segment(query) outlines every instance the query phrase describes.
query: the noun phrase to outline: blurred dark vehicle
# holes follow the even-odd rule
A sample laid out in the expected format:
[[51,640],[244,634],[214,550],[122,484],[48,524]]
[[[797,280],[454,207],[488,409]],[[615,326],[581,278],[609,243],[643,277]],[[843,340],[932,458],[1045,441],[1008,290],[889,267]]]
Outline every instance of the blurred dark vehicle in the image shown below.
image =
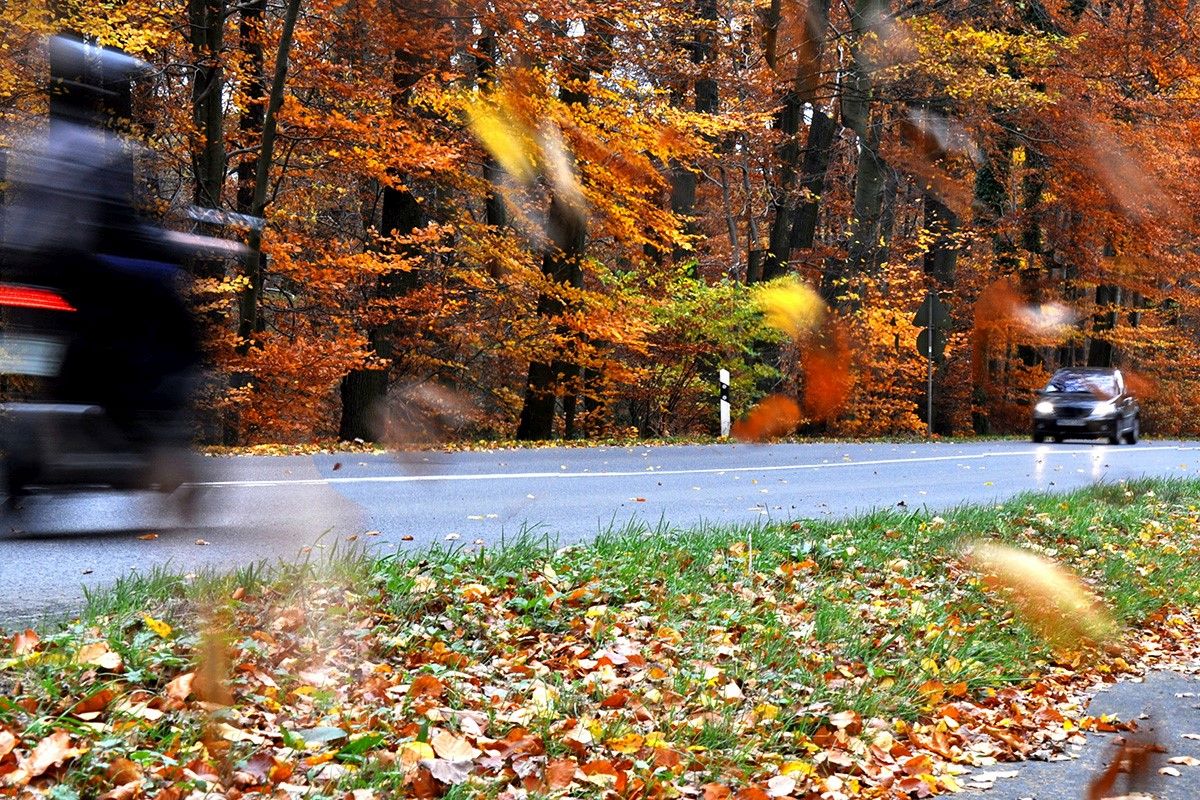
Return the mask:
[[1058,370],[1044,389],[1040,391],[1033,412],[1032,440],[1040,444],[1048,437],[1059,443],[1068,438],[1107,438],[1110,444],[1136,444],[1140,435],[1140,406],[1131,394],[1119,369],[1072,367]]
[[9,157],[9,201],[4,210],[4,238],[0,262],[0,372],[10,402],[0,404],[0,470],[7,507],[35,491],[101,488],[173,491],[197,479],[197,457],[189,450],[193,429],[193,398],[202,360],[199,332],[185,298],[183,263],[211,240],[172,232],[144,219],[135,200],[134,163],[138,148],[111,129],[112,117],[105,110],[146,66],[125,55],[59,36],[50,41],[54,93],[49,126],[30,135]]

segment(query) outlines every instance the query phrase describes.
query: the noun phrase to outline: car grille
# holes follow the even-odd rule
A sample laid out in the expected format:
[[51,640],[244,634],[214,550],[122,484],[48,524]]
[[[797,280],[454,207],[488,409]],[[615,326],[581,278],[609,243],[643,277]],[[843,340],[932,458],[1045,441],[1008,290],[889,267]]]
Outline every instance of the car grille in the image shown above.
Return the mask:
[[1078,418],[1088,416],[1092,411],[1092,406],[1057,406],[1055,410],[1056,416],[1060,418]]

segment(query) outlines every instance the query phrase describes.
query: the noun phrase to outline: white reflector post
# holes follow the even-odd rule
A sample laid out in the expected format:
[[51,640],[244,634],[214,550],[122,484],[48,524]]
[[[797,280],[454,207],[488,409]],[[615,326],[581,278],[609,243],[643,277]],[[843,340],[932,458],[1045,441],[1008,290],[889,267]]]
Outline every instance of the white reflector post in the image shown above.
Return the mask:
[[720,429],[722,438],[730,437],[730,375],[729,371],[722,368],[719,373],[720,409]]

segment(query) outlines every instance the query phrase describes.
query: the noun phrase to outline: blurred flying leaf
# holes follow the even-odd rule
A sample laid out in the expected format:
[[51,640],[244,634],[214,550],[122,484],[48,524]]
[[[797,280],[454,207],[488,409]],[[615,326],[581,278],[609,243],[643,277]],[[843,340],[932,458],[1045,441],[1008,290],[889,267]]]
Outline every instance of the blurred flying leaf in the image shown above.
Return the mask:
[[831,420],[846,406],[853,386],[853,374],[851,368],[852,353],[845,337],[840,332],[827,326],[819,335],[802,347],[801,360],[805,375],[805,380],[802,407],[805,416],[817,420]]
[[1154,767],[1156,754],[1166,753],[1166,749],[1153,740],[1141,741],[1129,737],[1117,742],[1119,750],[1106,769],[1090,783],[1085,800],[1103,800],[1114,796],[1113,791],[1120,775],[1127,775],[1127,784],[1130,789],[1142,788],[1155,778]]
[[986,586],[1007,589],[1009,599],[1019,617],[1053,646],[1070,649],[1113,642],[1120,632],[1117,625],[1099,600],[1076,575],[1047,559],[1025,550],[988,542],[976,542],[967,550],[967,559],[971,566],[984,576]]
[[774,395],[763,400],[745,417],[737,421],[732,428],[732,435],[738,440],[752,442],[760,442],[792,433],[800,423],[801,415],[798,403],[791,398],[781,395]]
[[516,117],[504,111],[505,95],[501,94],[491,100],[479,100],[468,107],[469,124],[472,132],[505,172],[521,183],[531,184],[537,175],[537,161],[535,153],[537,140],[532,131]]
[[787,277],[766,284],[758,291],[756,299],[769,325],[797,339],[806,337],[821,326],[826,319],[827,307],[817,291],[807,284],[794,277]]
[[233,699],[229,684],[232,669],[227,647],[228,635],[224,627],[213,620],[206,626],[201,639],[195,673],[191,686],[194,696],[199,700],[213,705],[224,706],[232,705]]

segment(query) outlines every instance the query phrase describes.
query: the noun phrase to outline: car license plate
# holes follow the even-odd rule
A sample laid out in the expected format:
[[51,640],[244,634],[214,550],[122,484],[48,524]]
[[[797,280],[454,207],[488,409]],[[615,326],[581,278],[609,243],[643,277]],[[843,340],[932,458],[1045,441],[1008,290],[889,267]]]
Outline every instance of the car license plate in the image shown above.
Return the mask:
[[1056,421],[1059,426],[1082,426],[1086,425],[1086,420],[1079,418],[1061,418]]
[[65,344],[60,338],[21,333],[8,332],[0,334],[0,374],[51,377],[57,375],[62,362],[65,350]]

